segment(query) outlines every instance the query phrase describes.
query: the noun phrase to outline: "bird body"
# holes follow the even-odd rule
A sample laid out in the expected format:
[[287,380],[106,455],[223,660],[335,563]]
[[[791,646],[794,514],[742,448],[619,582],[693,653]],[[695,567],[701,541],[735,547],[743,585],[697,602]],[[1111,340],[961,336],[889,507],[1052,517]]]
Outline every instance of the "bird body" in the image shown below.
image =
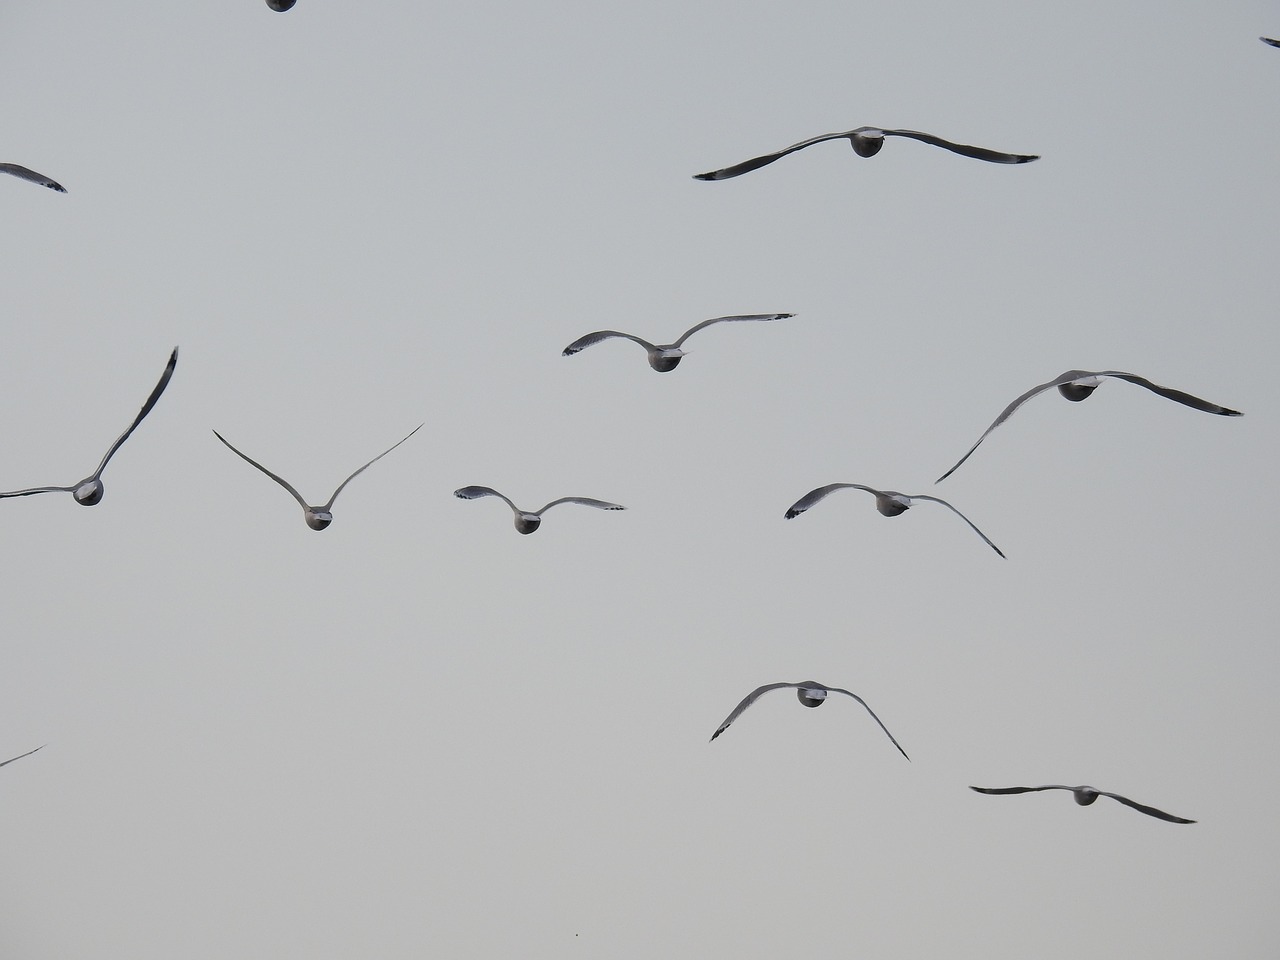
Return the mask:
[[102,459],[94,473],[75,484],[64,486],[44,486],[0,493],[0,499],[27,496],[47,492],[70,492],[77,503],[86,506],[93,506],[101,501],[104,491],[101,475],[116,452],[156,404],[169,382],[176,367],[178,348],[174,347],[162,376],[130,426],[117,438]]
[[955,143],[923,132],[901,129],[886,129],[864,126],[852,130],[821,135],[797,143],[776,152],[760,156],[722,169],[695,175],[696,180],[723,180],[739,176],[770,164],[783,157],[813,145],[831,140],[848,139],[854,152],[865,158],[872,157],[882,149],[886,137],[894,136],[912,139],[940,147],[961,155],[990,162],[1009,164],[1021,164],[1039,159],[1037,155],[1010,154],[970,145]]
[[785,682],[770,683],[759,687],[746,696],[720,725],[709,739],[713,741],[720,735],[749,707],[763,694],[776,689],[794,688],[800,703],[807,707],[818,707],[826,701],[829,693],[839,693],[850,697],[862,705],[904,757],[909,758],[893,736],[862,698],[845,689],[833,688],[815,681],[804,681],[795,683]]
[[742,321],[770,321],[789,318],[795,315],[788,313],[775,313],[771,314],[735,315],[714,318],[702,321],[690,328],[672,344],[655,344],[631,334],[610,330],[597,331],[580,337],[561,351],[563,356],[571,356],[590,346],[607,339],[618,338],[628,339],[640,345],[646,350],[649,364],[657,372],[667,372],[675,368],[686,354],[681,346],[689,336],[705,327],[719,322]]
[[1092,805],[1100,796],[1108,797],[1150,816],[1171,822],[1185,824],[1197,822],[1178,817],[1152,807],[1141,804],[1117,794],[1099,790],[1088,785],[1072,786],[1052,784],[1031,787],[986,788],[973,786],[969,788],[980,793],[991,795],[1006,795],[1057,789],[1070,791],[1076,803],[1082,806]]
[[578,497],[564,497],[552,501],[537,511],[527,511],[517,507],[509,498],[490,487],[473,485],[454,490],[455,497],[462,499],[476,499],[488,496],[494,496],[504,501],[513,510],[515,527],[519,533],[527,535],[537,530],[542,521],[542,514],[552,507],[562,503],[573,503],[613,511],[627,509],[621,505],[590,498]]
[[812,490],[787,509],[784,515],[787,519],[795,518],[815,505],[835,490],[846,488],[862,490],[874,494],[876,509],[883,515],[889,517],[897,516],[907,511],[917,501],[931,501],[945,506],[967,523],[999,556],[1004,557],[1003,552],[971,521],[950,503],[940,498],[927,495],[908,495],[895,491],[881,490],[857,483],[833,483]]
[[320,506],[310,505],[292,485],[240,451],[214,430],[215,436],[225,445],[243,459],[285,488],[303,508],[305,521],[310,528],[317,531],[327,528],[333,520],[331,509],[335,500],[349,482],[373,464],[407,440],[419,430],[422,423],[405,437],[353,472],[340,484],[326,503]]
[[1006,420],[1026,401],[1051,388],[1056,388],[1063,397],[1072,402],[1077,402],[1087,399],[1105,379],[1112,378],[1126,381],[1142,387],[1158,395],[1201,411],[1223,416],[1235,417],[1242,416],[1241,412],[1213,403],[1175,389],[1164,387],[1136,374],[1119,371],[1096,371],[1068,370],[1052,380],[1029,389],[1008,405],[965,454],[935,482],[945,480],[969,458],[990,433]]

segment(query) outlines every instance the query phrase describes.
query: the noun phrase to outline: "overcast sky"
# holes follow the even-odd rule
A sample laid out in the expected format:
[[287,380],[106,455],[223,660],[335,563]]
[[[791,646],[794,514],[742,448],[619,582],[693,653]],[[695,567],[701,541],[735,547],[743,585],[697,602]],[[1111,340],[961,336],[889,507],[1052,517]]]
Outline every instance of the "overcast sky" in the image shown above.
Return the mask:
[[[0,490],[74,482],[91,472],[181,346],[170,388],[105,471],[103,502],[87,511],[63,493],[0,501],[0,759],[47,747],[0,770],[0,956],[17,960],[278,960],[841,956],[1011,958],[1275,956],[1278,940],[1276,533],[1280,64],[1275,4],[926,2],[369,3],[305,0],[279,15],[259,0],[7,2],[0,11],[3,161],[24,164],[65,184],[66,195],[0,176]],[[1043,159],[1020,166],[991,165],[901,138],[868,161],[832,141],[724,183],[691,175],[860,124],[906,128]],[[1070,368],[1127,370],[1246,413],[1216,418],[1115,380],[1078,405],[1049,392],[1028,402],[945,483],[932,485],[1014,397]],[[795,318],[701,330],[677,370],[655,374],[635,344],[612,340],[565,359],[563,346],[602,327],[666,343],[705,317],[775,311]],[[1008,554],[1002,561],[951,512],[927,502],[888,520],[862,491],[840,491],[793,521],[783,511],[809,489],[838,480],[948,498]],[[853,700],[803,710],[789,690],[766,695],[712,744],[707,739],[742,696],[762,683],[812,679],[862,695],[912,758],[908,763]],[[289,494],[217,442],[213,429],[319,503],[352,471],[425,421],[425,427],[343,490],[329,530],[312,532]],[[626,504],[626,513],[557,506],[533,536],[519,536],[503,503],[452,497],[464,484],[492,485],[528,509],[569,494]],[[1081,809],[1063,792],[990,797],[967,787],[1086,783],[1200,822],[1167,824],[1105,799]]]

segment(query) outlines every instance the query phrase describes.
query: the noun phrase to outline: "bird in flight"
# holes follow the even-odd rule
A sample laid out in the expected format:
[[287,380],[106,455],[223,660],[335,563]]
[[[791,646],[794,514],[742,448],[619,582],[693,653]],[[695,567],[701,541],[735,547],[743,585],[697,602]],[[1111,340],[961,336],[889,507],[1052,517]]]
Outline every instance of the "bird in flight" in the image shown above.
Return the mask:
[[831,140],[848,139],[855,153],[864,158],[872,157],[881,150],[886,137],[894,136],[912,139],[943,148],[961,155],[990,162],[1008,164],[1022,164],[1039,159],[1038,155],[1011,154],[965,144],[955,143],[920,131],[887,129],[864,126],[852,130],[821,135],[797,143],[776,152],[759,156],[728,167],[694,176],[698,180],[723,180],[739,176],[770,164],[783,157],[813,145]]
[[942,475],[935,483],[944,480],[963,464],[992,431],[1011,416],[1023,403],[1042,392],[1056,387],[1060,394],[1069,401],[1078,402],[1087,399],[1105,378],[1111,378],[1123,380],[1143,387],[1161,396],[1202,411],[1222,416],[1235,417],[1242,416],[1241,412],[1198,398],[1184,392],[1161,386],[1135,374],[1118,371],[1097,371],[1069,370],[1050,381],[1036,386],[1021,395],[1008,405],[958,462]]
[[805,707],[817,707],[824,703],[829,693],[839,693],[850,697],[863,706],[905,758],[909,758],[893,736],[862,698],[845,689],[829,687],[814,680],[796,683],[780,682],[763,685],[754,690],[743,699],[713,733],[710,739],[713,741],[721,734],[749,707],[763,694],[776,689],[789,688],[795,689],[799,700]]
[[66,189],[56,181],[26,167],[12,163],[0,163],[0,171],[44,186],[61,193],[67,193]]
[[378,460],[385,456],[416,433],[423,424],[421,424],[408,435],[356,470],[340,484],[326,503],[320,506],[309,505],[292,485],[247,456],[232,445],[214,429],[215,436],[236,454],[285,488],[298,502],[303,507],[306,524],[313,530],[323,530],[331,524],[333,518],[331,511],[333,504],[338,496],[349,482]]
[[1005,795],[1056,789],[1071,791],[1076,803],[1083,806],[1093,804],[1099,796],[1109,797],[1152,817],[1175,823],[1187,824],[1197,822],[1178,817],[1152,807],[1140,804],[1117,794],[1098,790],[1090,786],[1083,785],[1074,787],[1054,784],[1031,787],[988,788],[972,786],[969,788],[980,793],[992,795]]
[[19,759],[21,759],[34,753],[41,749],[44,745],[43,745],[25,753],[0,762],[0,768]]
[[772,321],[793,317],[792,313],[772,313],[768,314],[738,315],[719,317],[702,321],[693,326],[671,344],[654,344],[634,335],[610,330],[595,331],[581,337],[562,350],[562,356],[571,356],[592,345],[611,338],[622,338],[632,340],[647,350],[649,365],[657,372],[667,372],[675,368],[686,353],[680,347],[692,334],[712,324],[733,321]]
[[0,493],[0,498],[20,497],[47,492],[71,492],[77,503],[87,506],[96,505],[102,498],[104,490],[101,475],[115,453],[152,409],[164,391],[175,369],[179,348],[174,347],[162,376],[131,425],[120,435],[107,452],[93,474],[75,484],[67,486],[44,486]]
[[490,496],[499,497],[513,510],[515,527],[520,534],[530,534],[540,527],[543,513],[552,507],[564,503],[573,503],[610,511],[625,510],[624,506],[591,498],[577,497],[563,497],[552,501],[536,511],[524,511],[517,507],[508,497],[489,487],[472,485],[454,490],[455,497],[468,500]]
[[1006,555],[970,520],[950,503],[940,498],[926,495],[907,495],[894,491],[881,490],[855,483],[834,483],[812,490],[786,510],[784,517],[791,519],[803,513],[825,498],[829,494],[838,489],[847,488],[862,490],[873,494],[876,499],[876,508],[883,515],[892,517],[903,513],[918,501],[929,501],[938,503],[948,508],[963,520],[1002,558]]

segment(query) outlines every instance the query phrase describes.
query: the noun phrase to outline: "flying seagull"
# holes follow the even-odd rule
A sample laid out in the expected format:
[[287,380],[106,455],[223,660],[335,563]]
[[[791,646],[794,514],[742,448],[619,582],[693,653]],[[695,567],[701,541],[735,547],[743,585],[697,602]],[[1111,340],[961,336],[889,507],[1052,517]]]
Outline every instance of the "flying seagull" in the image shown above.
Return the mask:
[[877,723],[904,757],[909,758],[896,740],[863,699],[845,689],[829,687],[815,681],[807,681],[796,683],[780,682],[763,685],[746,696],[713,733],[710,739],[713,741],[722,733],[749,707],[763,694],[772,690],[784,688],[796,688],[798,700],[806,707],[818,707],[823,703],[829,693],[838,693],[846,695],[860,703]]
[[378,460],[385,456],[418,431],[423,424],[421,424],[408,435],[356,470],[341,483],[327,502],[321,506],[313,506],[307,503],[294,487],[284,480],[241,452],[214,430],[215,436],[235,453],[278,483],[288,491],[304,509],[305,521],[311,529],[319,531],[329,526],[332,521],[331,509],[335,500],[349,482]]
[[26,167],[12,163],[0,163],[0,172],[6,173],[47,187],[61,193],[67,192],[63,186],[55,181]]
[[894,491],[881,490],[855,483],[833,483],[811,491],[786,510],[785,517],[790,519],[800,515],[822,500],[833,491],[843,488],[859,489],[873,494],[876,499],[876,508],[883,515],[891,517],[901,514],[911,507],[917,501],[931,501],[944,505],[962,519],[1001,557],[1005,556],[1001,550],[966,517],[950,503],[942,499],[926,495],[907,495]]
[[1260,40],[1265,43],[1271,45],[1275,47],[1280,47],[1280,40],[1264,37],[1259,37]]
[[772,321],[793,317],[791,313],[761,314],[725,316],[699,322],[684,333],[673,343],[656,345],[634,335],[610,330],[598,331],[584,335],[563,349],[562,356],[571,356],[592,345],[610,338],[624,338],[634,341],[646,349],[650,366],[657,372],[667,372],[675,368],[686,353],[680,347],[692,334],[712,324],[731,321]]
[[278,12],[285,12],[292,8],[297,0],[267,0],[267,4],[271,10]]
[[4,761],[0,761],[0,767],[6,765],[24,757],[29,756],[41,749],[44,745],[22,754]]
[[1095,371],[1069,370],[1050,381],[1033,387],[1011,402],[958,462],[942,475],[935,483],[943,481],[963,464],[992,431],[1011,416],[1023,403],[1042,392],[1055,387],[1063,397],[1072,402],[1077,402],[1087,399],[1105,378],[1121,379],[1143,387],[1163,397],[1205,412],[1230,417],[1242,416],[1241,412],[1209,402],[1180,391],[1158,385],[1135,374],[1117,371]]
[[1091,805],[1100,796],[1109,797],[1150,816],[1171,822],[1185,824],[1197,822],[1178,817],[1152,807],[1137,803],[1117,794],[1098,790],[1090,786],[1043,785],[1031,787],[986,788],[973,786],[969,788],[980,793],[994,795],[1016,794],[1055,789],[1072,791],[1076,803],[1080,805]]
[[909,138],[940,147],[961,155],[990,162],[1008,164],[1021,164],[1039,159],[1038,155],[1009,154],[971,145],[954,143],[935,136],[917,131],[900,129],[896,130],[864,126],[853,130],[822,135],[799,142],[776,152],[756,157],[728,167],[694,176],[698,180],[723,180],[739,176],[767,165],[787,155],[821,142],[848,138],[855,153],[864,158],[872,157],[882,149],[886,137],[893,136]]
[[160,379],[133,422],[112,445],[92,475],[70,486],[47,486],[0,493],[0,498],[18,497],[47,492],[71,492],[78,503],[87,506],[96,505],[102,498],[104,490],[101,478],[103,471],[115,453],[152,409],[164,391],[175,369],[179,349],[175,347]]
[[625,510],[624,506],[595,499],[580,497],[564,497],[552,501],[537,511],[524,511],[517,507],[509,498],[488,486],[467,486],[454,491],[455,497],[468,500],[489,496],[498,497],[510,507],[515,515],[514,522],[517,531],[522,534],[530,534],[540,527],[543,513],[553,506],[564,503],[574,503],[609,511]]

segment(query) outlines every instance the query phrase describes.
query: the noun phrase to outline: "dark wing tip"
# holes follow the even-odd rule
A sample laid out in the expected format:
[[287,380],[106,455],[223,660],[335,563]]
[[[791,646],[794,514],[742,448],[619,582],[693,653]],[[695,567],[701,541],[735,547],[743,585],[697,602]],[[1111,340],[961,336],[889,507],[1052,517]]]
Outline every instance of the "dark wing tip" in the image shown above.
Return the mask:
[[793,507],[787,509],[784,515],[785,519],[792,519],[802,514],[805,510],[798,510]]
[[1020,164],[1034,161],[1040,159],[1040,155],[1018,155],[1015,162]]
[[706,181],[711,181],[721,179],[717,171],[710,172],[693,175],[694,179]]
[[51,181],[46,185],[51,189],[64,194],[68,192],[65,187],[60,184],[56,182]]

